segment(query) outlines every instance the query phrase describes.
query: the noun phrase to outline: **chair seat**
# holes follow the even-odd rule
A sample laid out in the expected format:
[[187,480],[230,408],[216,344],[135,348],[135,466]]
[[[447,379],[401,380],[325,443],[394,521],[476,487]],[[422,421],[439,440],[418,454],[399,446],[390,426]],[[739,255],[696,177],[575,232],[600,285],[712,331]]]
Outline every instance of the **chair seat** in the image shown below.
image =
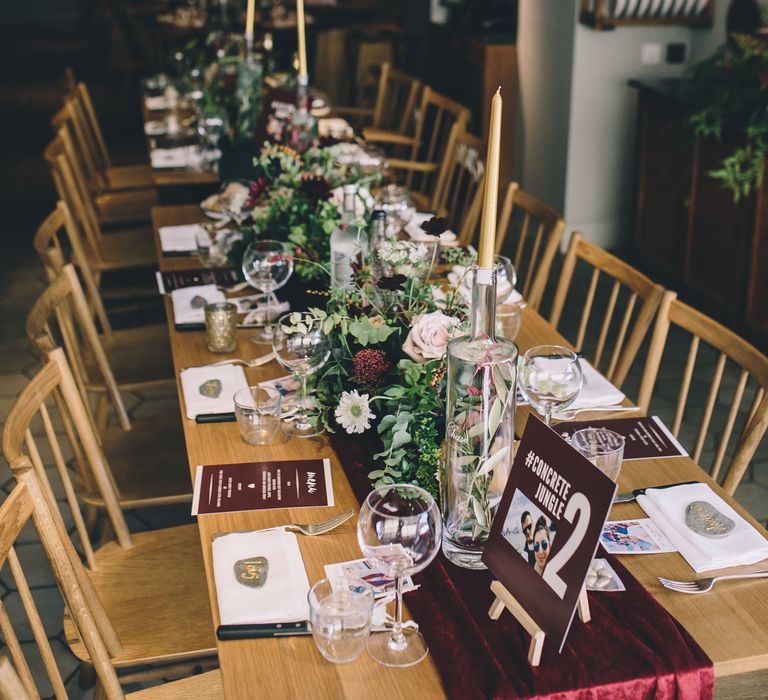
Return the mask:
[[96,261],[97,267],[101,270],[122,269],[134,267],[156,266],[156,252],[154,247],[153,232],[150,227],[139,227],[108,233],[102,236],[99,241],[100,253],[100,260]]
[[148,189],[139,189],[102,194],[95,197],[95,204],[100,224],[114,224],[149,221],[151,208],[158,205],[157,191]]
[[197,700],[219,700],[224,697],[222,678],[219,670],[215,670],[132,693],[126,695],[126,700],[179,700],[183,698],[193,698]]
[[[167,333],[167,326],[163,324],[153,324],[145,326],[114,331],[111,338],[102,337],[102,342],[109,364],[112,369],[118,386],[122,389],[128,390],[151,386],[161,386],[174,381],[173,367]],[[90,359],[86,364],[87,377],[100,377],[98,367]]]
[[[96,570],[87,572],[122,645],[122,649],[112,660],[117,669],[146,663],[169,662],[216,655],[216,643],[198,529],[195,524],[140,533],[132,534],[133,548],[125,549],[112,541],[96,551]],[[86,648],[79,638],[72,622],[65,612],[64,629],[70,649],[77,658],[86,662],[90,659]]]
[[134,165],[114,166],[107,169],[105,173],[108,189],[115,190],[150,189],[154,188],[153,173],[150,164],[138,164]]
[[[183,430],[178,414],[155,416],[132,420],[132,429],[128,432],[117,426],[109,426],[101,432],[102,446],[116,483],[120,505],[124,508],[130,508],[189,502],[192,498],[192,482],[187,460]],[[96,493],[82,493],[84,502],[103,508],[103,499]]]

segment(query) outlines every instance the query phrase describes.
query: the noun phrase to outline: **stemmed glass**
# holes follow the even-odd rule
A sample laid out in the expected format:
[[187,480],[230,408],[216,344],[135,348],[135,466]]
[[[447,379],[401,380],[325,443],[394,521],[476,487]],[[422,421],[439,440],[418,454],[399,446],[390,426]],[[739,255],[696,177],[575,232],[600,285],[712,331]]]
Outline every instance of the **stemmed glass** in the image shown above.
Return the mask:
[[372,635],[368,643],[368,654],[380,664],[392,667],[407,667],[420,662],[429,652],[422,635],[418,631],[402,629],[402,593],[403,577],[421,571],[434,559],[442,539],[442,519],[432,496],[424,490],[412,484],[395,484],[378,488],[369,494],[361,508],[358,521],[358,541],[364,556],[387,570],[396,579],[397,603],[395,621],[391,633]]
[[402,230],[416,212],[416,207],[408,189],[402,186],[391,184],[380,189],[375,202],[376,208],[384,210],[387,214],[387,237],[393,238]]
[[277,361],[285,368],[293,373],[300,387],[300,394],[297,398],[297,411],[293,421],[283,423],[282,431],[293,437],[306,438],[321,434],[324,430],[315,416],[311,416],[309,410],[311,403],[307,395],[307,377],[321,368],[327,361],[330,355],[330,340],[323,331],[319,321],[307,313],[293,312],[280,317],[274,327],[272,344]]
[[293,272],[293,256],[285,243],[273,240],[259,240],[250,244],[245,250],[242,262],[242,270],[245,278],[251,286],[265,294],[267,307],[266,314],[266,322],[263,329],[252,337],[253,342],[272,343],[273,336],[272,325],[270,321],[270,306],[278,304],[274,292],[285,285]]
[[572,404],[581,389],[583,378],[582,370],[577,353],[567,348],[556,345],[541,345],[530,348],[522,357],[519,364],[518,380],[521,391],[537,412],[543,415],[546,425],[550,426],[552,413],[566,408]]
[[204,161],[208,166],[212,168],[220,156],[220,152],[218,147],[221,139],[226,133],[228,126],[228,121],[225,113],[215,108],[202,108],[198,119],[197,130],[201,138],[204,155]]

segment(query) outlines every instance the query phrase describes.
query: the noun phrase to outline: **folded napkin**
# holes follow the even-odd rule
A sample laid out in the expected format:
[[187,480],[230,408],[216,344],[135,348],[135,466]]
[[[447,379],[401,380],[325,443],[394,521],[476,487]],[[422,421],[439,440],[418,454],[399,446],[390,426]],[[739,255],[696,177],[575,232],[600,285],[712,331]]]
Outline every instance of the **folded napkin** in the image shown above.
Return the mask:
[[[171,298],[175,325],[200,324],[205,324],[205,313],[204,308],[205,304],[226,301],[224,293],[219,290],[215,284],[205,285],[176,289],[171,292]],[[194,302],[199,297],[202,301]]]
[[[705,483],[696,483],[661,489],[646,489],[645,494],[637,497],[637,501],[648,515],[663,532],[697,573],[736,566],[752,564],[768,558],[768,541]],[[701,534],[686,523],[688,506],[696,502],[707,504],[733,522],[733,530],[722,536],[714,537]],[[707,523],[705,507],[695,509],[705,518],[699,520],[697,527],[701,529]]]
[[189,225],[165,226],[159,228],[159,235],[161,246],[163,253],[193,253],[197,251],[197,234],[205,230],[198,224],[191,224]]
[[[466,302],[471,305],[472,291],[472,275],[465,266],[459,265],[453,265],[451,269],[446,276],[450,284],[457,289]],[[520,304],[524,303],[523,297],[518,291],[511,287],[509,280],[505,277],[501,278],[497,276],[497,305],[508,304]]]
[[[308,595],[310,587],[296,536],[282,528],[268,530],[232,533],[216,537],[212,544],[212,551],[214,575],[221,625],[254,624],[303,621],[309,618]],[[261,587],[252,587],[240,583],[235,576],[234,567],[237,561],[259,556],[268,560],[268,570],[266,580]]]
[[164,110],[168,108],[168,101],[165,95],[149,96],[145,96],[145,106],[148,111],[157,111]]
[[171,148],[156,148],[151,151],[151,167],[156,169],[184,168],[199,164],[201,158],[198,147],[190,146],[180,146]]
[[151,136],[158,136],[166,134],[168,130],[165,120],[152,120],[144,123],[144,131],[146,135]]
[[[421,229],[421,224],[434,217],[433,213],[416,212],[408,222],[405,227],[405,231],[409,236],[411,240],[422,242],[431,242],[435,241],[436,236],[431,236]],[[443,244],[456,243],[457,237],[454,232],[447,230],[439,236],[439,241]]]
[[[193,421],[202,415],[229,414],[234,412],[234,394],[241,389],[249,386],[242,366],[225,365],[216,367],[195,367],[182,370],[180,376],[187,417]],[[217,380],[220,384],[220,391],[212,393],[205,384]],[[204,386],[207,393],[201,393]]]
[[[580,361],[583,374],[583,380],[582,387],[576,399],[566,410],[597,407],[610,407],[621,403],[625,395],[611,383],[587,361],[583,357]],[[558,414],[554,413],[552,417],[558,420]]]
[[345,119],[336,117],[337,118],[324,118],[318,119],[318,134],[322,137],[331,137],[339,139],[349,138],[354,134],[353,129]]

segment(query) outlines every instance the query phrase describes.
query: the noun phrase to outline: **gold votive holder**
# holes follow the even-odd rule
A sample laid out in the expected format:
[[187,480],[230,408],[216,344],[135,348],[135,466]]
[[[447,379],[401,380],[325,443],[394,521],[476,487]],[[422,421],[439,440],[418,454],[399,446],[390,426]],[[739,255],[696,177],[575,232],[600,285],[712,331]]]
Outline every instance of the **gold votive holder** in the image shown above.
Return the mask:
[[212,352],[221,353],[229,353],[235,350],[237,343],[236,335],[237,327],[237,308],[235,304],[224,302],[216,302],[205,305],[205,315],[206,337],[208,349]]

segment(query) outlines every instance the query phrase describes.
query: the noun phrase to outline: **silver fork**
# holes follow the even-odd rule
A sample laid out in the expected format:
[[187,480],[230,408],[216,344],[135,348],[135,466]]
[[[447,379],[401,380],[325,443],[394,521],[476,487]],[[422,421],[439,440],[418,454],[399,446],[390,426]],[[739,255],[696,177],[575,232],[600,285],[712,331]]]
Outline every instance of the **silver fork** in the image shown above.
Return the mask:
[[671,580],[659,577],[660,583],[667,588],[680,592],[693,594],[704,593],[711,591],[717,581],[728,579],[739,579],[768,577],[768,570],[753,571],[755,572],[727,574],[709,578],[703,578],[691,581],[681,581]]
[[322,535],[336,528],[350,518],[354,513],[354,509],[350,509],[330,519],[319,523],[307,524],[291,524],[284,526],[286,530],[293,531],[297,531],[304,535],[311,536]]

